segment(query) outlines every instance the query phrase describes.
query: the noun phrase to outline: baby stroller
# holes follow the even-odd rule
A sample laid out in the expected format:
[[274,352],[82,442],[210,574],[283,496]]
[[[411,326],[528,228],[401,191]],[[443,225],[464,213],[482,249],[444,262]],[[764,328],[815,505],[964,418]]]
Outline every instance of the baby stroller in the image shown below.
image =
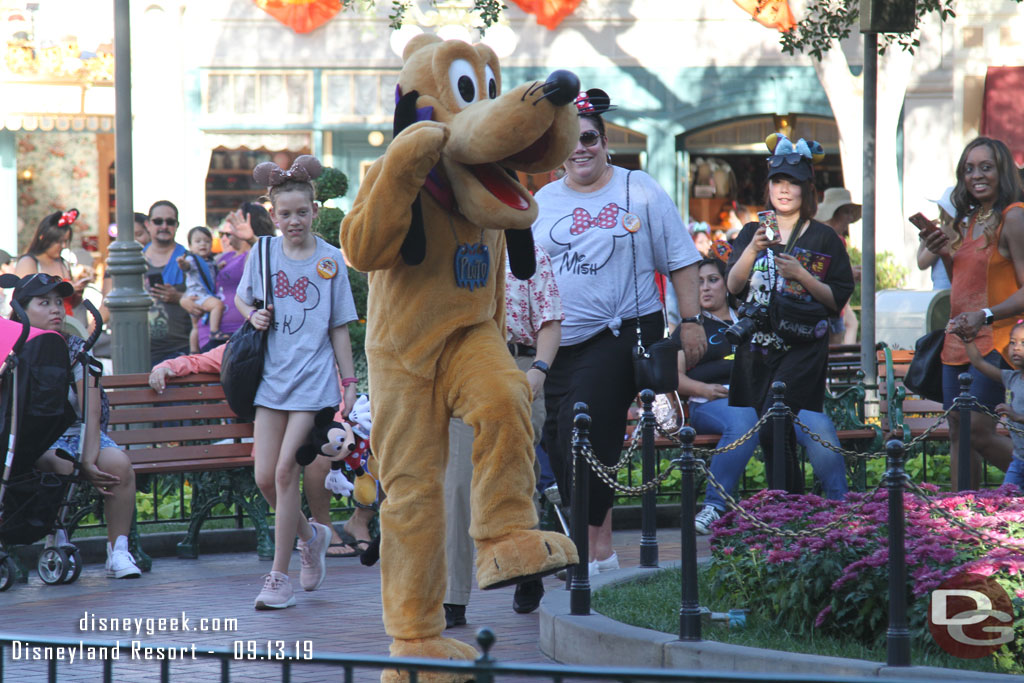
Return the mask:
[[[0,356],[6,356],[0,368],[0,408],[4,417],[0,443],[7,445],[2,478],[0,482],[0,591],[8,589],[16,577],[16,565],[5,549],[13,545],[26,545],[50,536],[37,565],[38,576],[47,584],[70,583],[77,579],[83,567],[78,549],[68,542],[63,522],[78,474],[77,462],[67,453],[58,450],[58,456],[74,463],[73,473],[67,476],[35,470],[34,463],[76,419],[75,409],[67,399],[71,376],[66,342],[60,334],[31,328],[21,305],[11,302],[20,322],[0,319]],[[101,326],[95,307],[87,306],[97,322],[97,331]],[[86,347],[95,342],[95,332]],[[83,396],[83,416],[87,407]]]

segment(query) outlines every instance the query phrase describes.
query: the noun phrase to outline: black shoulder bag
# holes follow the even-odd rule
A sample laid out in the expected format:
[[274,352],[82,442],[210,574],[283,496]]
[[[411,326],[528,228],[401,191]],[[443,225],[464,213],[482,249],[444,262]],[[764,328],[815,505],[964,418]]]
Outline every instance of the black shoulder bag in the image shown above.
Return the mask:
[[[227,343],[222,360],[220,375],[226,399],[233,412],[242,420],[253,420],[255,412],[254,400],[262,379],[266,344],[266,331],[257,330],[248,319],[231,337]],[[254,305],[258,310],[264,308],[272,302],[270,280],[270,253],[269,238],[260,238],[257,249],[259,259],[262,263],[262,279],[265,299],[254,301]]]
[[[783,295],[779,290],[778,283],[780,279],[774,261],[774,252],[768,250],[769,267],[774,271],[772,296],[769,305],[769,317],[773,331],[787,344],[796,345],[816,342],[828,334],[828,323],[829,311],[824,305],[812,297],[810,301]],[[800,233],[799,224],[793,231],[783,253],[790,254]]]
[[[636,307],[636,333],[637,345],[633,352],[634,377],[637,392],[649,388],[657,394],[673,392],[678,388],[677,355],[679,348],[672,339],[663,339],[645,348],[641,332],[635,240],[634,234],[630,231],[630,237],[633,261],[634,288]],[[626,185],[626,213],[630,211],[630,170],[627,174]]]

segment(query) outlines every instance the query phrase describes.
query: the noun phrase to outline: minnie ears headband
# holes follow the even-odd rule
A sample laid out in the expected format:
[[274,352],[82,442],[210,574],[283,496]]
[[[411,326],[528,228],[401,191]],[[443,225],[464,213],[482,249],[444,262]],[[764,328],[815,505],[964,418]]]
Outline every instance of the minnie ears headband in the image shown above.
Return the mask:
[[598,88],[593,88],[579,94],[574,103],[578,111],[578,115],[601,115],[607,112],[616,110],[618,106],[610,104],[610,98],[606,92]]
[[79,210],[72,208],[65,212],[63,212],[57,223],[58,227],[69,227],[76,221],[79,216]]
[[783,134],[773,133],[766,138],[765,143],[772,155],[769,160],[775,157],[783,157],[789,164],[795,164],[800,161],[795,155],[806,158],[809,162],[817,163],[824,159],[825,154],[822,145],[815,141],[808,142],[801,138],[794,143]]
[[273,162],[262,162],[253,169],[253,179],[262,186],[272,187],[280,185],[288,181],[305,182],[310,182],[321,175],[323,169],[320,161],[311,155],[302,155],[297,157],[290,168],[286,171]]

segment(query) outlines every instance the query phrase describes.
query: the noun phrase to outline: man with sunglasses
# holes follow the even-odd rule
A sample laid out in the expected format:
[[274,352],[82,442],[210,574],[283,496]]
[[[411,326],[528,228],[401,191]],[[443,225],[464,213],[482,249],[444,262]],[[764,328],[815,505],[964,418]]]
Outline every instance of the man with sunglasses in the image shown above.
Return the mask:
[[178,258],[186,254],[185,248],[174,240],[178,223],[178,210],[171,201],[161,200],[152,204],[145,224],[152,241],[144,247],[143,253],[147,266],[145,285],[153,301],[149,315],[151,363],[155,365],[167,359],[188,353],[191,324],[190,314],[201,314],[197,307],[195,312],[184,309],[179,303],[186,288],[184,276],[178,264]]

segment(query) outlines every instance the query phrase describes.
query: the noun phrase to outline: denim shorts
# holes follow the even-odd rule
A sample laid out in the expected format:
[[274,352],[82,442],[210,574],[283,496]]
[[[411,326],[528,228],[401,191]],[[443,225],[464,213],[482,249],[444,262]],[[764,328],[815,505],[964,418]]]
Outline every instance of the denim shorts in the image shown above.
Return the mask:
[[[67,452],[76,459],[80,458],[81,454],[79,448],[80,436],[79,432],[72,435],[64,434],[51,445],[50,449],[54,450],[61,449]],[[121,448],[106,433],[101,431],[100,436],[100,449],[107,448]]]
[[[969,373],[972,378],[970,392],[980,404],[994,410],[995,406],[1005,401],[1006,392],[1002,383],[995,382],[976,369],[971,364],[953,365],[942,365],[943,408],[947,409],[951,407],[955,398],[960,394],[958,375],[965,372]],[[998,351],[993,350],[983,358],[1000,369],[1011,369],[1002,357]]]

